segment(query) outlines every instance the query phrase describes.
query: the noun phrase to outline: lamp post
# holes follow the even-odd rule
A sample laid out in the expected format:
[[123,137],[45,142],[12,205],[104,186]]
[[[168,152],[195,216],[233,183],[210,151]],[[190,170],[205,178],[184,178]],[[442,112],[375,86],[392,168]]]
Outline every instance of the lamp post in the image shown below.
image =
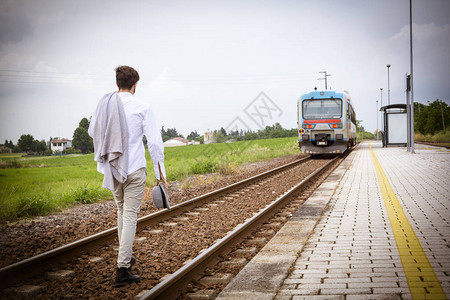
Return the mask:
[[380,94],[381,104],[380,102],[382,108],[383,104],[382,95],[383,88],[380,88]]
[[388,71],[388,105],[390,105],[390,81],[389,74],[389,70],[391,66],[390,64],[386,64],[388,65],[386,66]]
[[[383,93],[382,95],[383,88],[380,88],[380,98],[381,100],[380,107],[383,107],[383,96],[382,98]],[[382,125],[382,129],[383,131],[383,127]]]
[[379,141],[379,137],[378,124],[379,124],[378,121],[378,100],[376,100],[376,110],[377,126],[377,141]]

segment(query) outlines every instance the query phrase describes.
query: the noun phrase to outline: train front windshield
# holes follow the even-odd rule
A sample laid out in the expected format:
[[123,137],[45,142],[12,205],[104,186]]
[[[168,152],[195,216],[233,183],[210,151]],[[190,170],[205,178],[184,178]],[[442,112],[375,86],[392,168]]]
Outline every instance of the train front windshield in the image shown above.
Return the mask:
[[342,99],[312,99],[310,100],[303,100],[302,107],[303,119],[307,120],[328,119],[338,119],[342,117]]

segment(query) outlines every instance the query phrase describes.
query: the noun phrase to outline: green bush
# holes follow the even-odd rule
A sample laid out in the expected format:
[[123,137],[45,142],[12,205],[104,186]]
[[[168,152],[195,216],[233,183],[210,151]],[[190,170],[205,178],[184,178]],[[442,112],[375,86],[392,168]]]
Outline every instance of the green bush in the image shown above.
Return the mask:
[[65,151],[66,154],[82,154],[82,151],[79,149],[74,149],[73,147],[71,148],[67,148]]
[[450,142],[450,128],[445,129],[447,130],[443,130],[434,135],[432,138],[434,142]]
[[450,128],[446,128],[446,130],[444,130],[440,131],[433,135],[429,134],[424,135],[420,133],[416,132],[415,135],[415,140],[419,141],[430,142],[439,142],[446,143],[450,142]]
[[99,188],[89,187],[88,183],[87,185],[78,187],[74,189],[73,189],[71,193],[66,196],[71,199],[75,202],[83,204],[90,204],[95,202],[104,198],[104,192]]
[[39,193],[30,192],[23,188],[19,187],[7,187],[0,196],[0,204],[2,208],[0,211],[0,220],[8,220],[18,218],[39,216],[48,214],[71,206],[76,203],[85,204],[89,204],[112,197],[109,190],[103,189],[99,187],[91,187],[87,184],[83,186],[79,186],[64,193],[55,193],[51,190],[45,190]]
[[0,163],[0,169],[13,168],[21,168],[24,166],[16,159],[12,159],[8,160],[1,160]]
[[32,194],[22,198],[21,198],[18,204],[17,217],[29,217],[34,216],[43,215],[54,209],[55,202],[50,199],[48,194],[46,195]]
[[217,162],[214,162],[210,160],[200,160],[195,162],[194,162],[192,166],[191,167],[191,173],[194,174],[200,174],[211,173],[216,172],[219,168]]

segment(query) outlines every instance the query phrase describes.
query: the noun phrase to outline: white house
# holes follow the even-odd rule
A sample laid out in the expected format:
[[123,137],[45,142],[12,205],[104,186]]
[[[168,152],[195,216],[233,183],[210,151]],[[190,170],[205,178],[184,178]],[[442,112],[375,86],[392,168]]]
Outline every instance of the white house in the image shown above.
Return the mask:
[[176,138],[173,138],[164,142],[164,147],[169,147],[184,146],[188,145],[189,141],[183,138],[179,137],[174,137]]
[[58,139],[54,138],[56,139],[52,139],[51,144],[51,150],[53,151],[57,151],[61,152],[66,150],[68,148],[72,147],[72,141],[64,138]]

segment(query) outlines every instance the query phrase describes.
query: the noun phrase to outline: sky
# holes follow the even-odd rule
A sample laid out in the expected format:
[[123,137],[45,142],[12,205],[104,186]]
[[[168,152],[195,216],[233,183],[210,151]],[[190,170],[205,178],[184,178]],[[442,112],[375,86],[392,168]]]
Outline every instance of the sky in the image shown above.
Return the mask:
[[[116,90],[114,69],[119,65],[129,65],[138,70],[140,77],[135,96],[148,103],[154,110],[158,123],[166,128],[175,128],[186,137],[193,129],[202,135],[206,130],[242,128],[256,130],[278,122],[285,128],[297,128],[296,110],[298,97],[316,88],[324,90],[323,70],[332,75],[327,78],[328,89],[349,91],[358,118],[366,130],[373,132],[377,127],[377,106],[388,103],[388,63],[389,68],[390,104],[406,103],[405,75],[410,72],[409,0],[371,0],[263,1],[68,1],[29,1],[1,0],[0,5],[0,144],[7,139],[16,143],[21,134],[30,134],[38,140],[54,137],[71,138],[81,119],[92,115],[99,99],[105,94]],[[450,0],[413,0],[414,101],[425,103],[439,99],[450,104]]]

